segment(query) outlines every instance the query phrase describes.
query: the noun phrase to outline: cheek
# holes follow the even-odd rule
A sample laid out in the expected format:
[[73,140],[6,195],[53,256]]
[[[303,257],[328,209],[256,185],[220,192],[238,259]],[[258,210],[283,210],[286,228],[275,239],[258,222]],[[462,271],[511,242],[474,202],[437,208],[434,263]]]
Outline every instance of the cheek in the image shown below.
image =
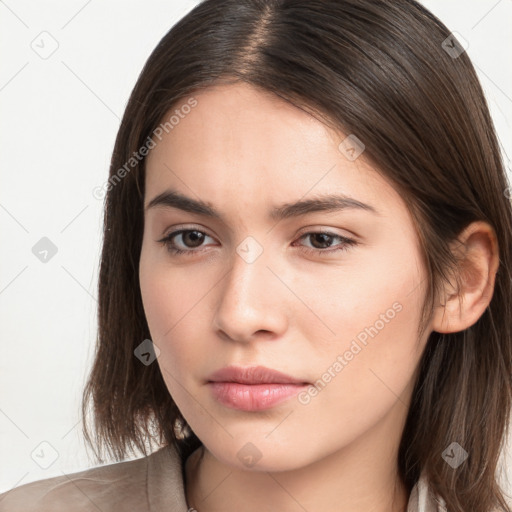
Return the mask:
[[397,345],[404,339],[397,334],[412,334],[404,337],[412,343],[419,319],[424,277],[421,273],[421,266],[413,245],[403,247],[389,240],[384,247],[365,248],[347,257],[346,262],[337,266],[325,266],[287,278],[295,294],[301,299],[301,303],[297,302],[297,311],[303,311],[295,316],[302,331],[307,334],[306,339],[316,343],[316,348],[323,352],[341,348],[359,334],[363,344],[365,338],[370,338],[366,328],[376,327],[379,339],[397,336]]
[[139,266],[139,277],[142,300],[147,321],[155,343],[168,336],[176,324],[189,313],[194,314],[191,303],[198,294],[197,285],[189,282],[180,266],[173,266],[165,250],[151,247],[144,240]]
[[141,254],[140,273],[140,286],[144,310],[152,340],[160,351],[158,362],[162,370],[163,377],[174,396],[177,385],[176,381],[185,383],[188,378],[188,369],[196,365],[198,354],[204,353],[205,347],[199,347],[198,342],[205,336],[198,336],[197,331],[199,324],[199,318],[204,318],[204,302],[205,296],[210,288],[206,280],[191,275],[178,266],[172,267],[165,257],[159,260],[149,255]]
[[[302,320],[301,330],[308,333],[306,337],[312,344],[308,360],[316,375],[315,387],[310,402],[320,416],[328,415],[348,432],[357,432],[366,421],[367,427],[378,418],[382,417],[400,400],[406,403],[411,381],[420,358],[423,346],[417,338],[417,329],[424,290],[423,281],[415,256],[407,259],[391,250],[373,261],[369,260],[362,264],[364,271],[340,272],[315,281],[318,293],[307,296],[318,318],[313,320],[310,316]],[[304,283],[302,293],[311,288],[311,283]],[[308,402],[308,397],[304,397],[304,403]]]
[[[152,340],[159,350],[157,361],[169,392],[178,403],[183,403],[187,396],[180,397],[183,385],[187,385],[185,381],[186,373],[185,369],[189,367],[190,351],[193,344],[185,342],[188,338],[185,333],[180,332],[184,324],[179,320],[186,316],[185,306],[188,302],[187,298],[181,293],[172,292],[173,288],[169,286],[171,280],[168,276],[162,275],[158,272],[158,267],[153,267],[150,271],[141,273],[141,291],[145,313]],[[189,315],[194,314],[190,310]]]

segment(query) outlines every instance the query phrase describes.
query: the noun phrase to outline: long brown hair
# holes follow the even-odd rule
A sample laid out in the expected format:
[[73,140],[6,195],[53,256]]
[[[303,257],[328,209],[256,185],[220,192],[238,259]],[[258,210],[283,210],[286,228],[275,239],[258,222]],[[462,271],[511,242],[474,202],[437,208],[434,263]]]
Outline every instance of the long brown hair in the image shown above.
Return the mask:
[[[137,346],[150,335],[142,306],[138,270],[144,223],[145,158],[130,160],[149,140],[170,109],[196,91],[215,83],[243,81],[278,96],[347,134],[355,134],[365,145],[365,156],[401,191],[415,223],[429,280],[419,333],[431,315],[435,297],[458,263],[448,246],[471,221],[484,220],[494,228],[499,242],[500,261],[492,301],[479,320],[465,331],[449,334],[431,333],[417,372],[417,379],[398,454],[398,469],[409,491],[424,471],[432,490],[444,499],[450,512],[509,510],[498,483],[498,460],[508,428],[511,400],[512,342],[512,215],[503,161],[486,101],[471,61],[446,27],[434,15],[412,0],[205,0],[172,27],[149,57],[129,99],[116,140],[105,201],[103,244],[99,282],[98,336],[96,357],[83,397],[84,435],[101,463],[105,452],[118,461],[131,452],[149,453],[151,443],[176,446],[184,458],[202,443],[193,433],[185,440],[177,439],[173,426],[180,413],[169,393],[157,364],[144,365],[133,354]],[[441,455],[455,441],[470,455],[456,470]],[[95,423],[89,427],[89,411]]]

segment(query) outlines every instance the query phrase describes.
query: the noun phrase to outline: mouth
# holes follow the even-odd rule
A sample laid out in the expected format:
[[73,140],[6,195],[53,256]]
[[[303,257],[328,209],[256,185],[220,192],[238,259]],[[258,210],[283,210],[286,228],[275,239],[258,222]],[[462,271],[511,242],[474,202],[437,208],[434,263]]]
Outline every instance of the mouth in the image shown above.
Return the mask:
[[311,384],[278,371],[261,366],[246,367],[228,366],[211,374],[207,384],[216,400],[223,405],[230,408],[246,411],[255,411],[269,409],[289,399]]
[[279,371],[262,366],[250,366],[246,367],[238,366],[227,366],[211,374],[208,379],[209,382],[231,382],[250,385],[265,384],[309,384],[301,379],[295,378]]

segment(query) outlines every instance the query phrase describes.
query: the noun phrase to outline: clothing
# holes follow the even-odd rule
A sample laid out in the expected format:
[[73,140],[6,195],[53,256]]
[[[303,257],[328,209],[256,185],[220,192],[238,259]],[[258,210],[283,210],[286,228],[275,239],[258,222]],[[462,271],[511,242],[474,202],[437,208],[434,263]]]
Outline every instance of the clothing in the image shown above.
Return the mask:
[[[102,466],[67,475],[59,476],[25,484],[0,495],[0,512],[91,512],[132,512],[187,512],[187,508],[184,486],[183,464],[175,448],[171,446],[160,449],[149,456],[129,461]],[[412,490],[406,512],[445,512],[445,508],[437,505],[427,486],[425,478],[421,477]]]

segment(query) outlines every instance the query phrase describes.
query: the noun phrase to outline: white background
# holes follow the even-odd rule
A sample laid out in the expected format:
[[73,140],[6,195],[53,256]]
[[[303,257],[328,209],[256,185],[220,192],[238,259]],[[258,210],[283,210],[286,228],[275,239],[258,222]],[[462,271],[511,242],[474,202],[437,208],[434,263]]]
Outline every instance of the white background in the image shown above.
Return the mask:
[[[147,57],[171,26],[195,5],[195,1],[104,1],[84,0],[52,2],[0,0],[0,77],[1,135],[0,168],[2,183],[0,190],[0,222],[2,237],[0,256],[0,492],[36,480],[91,467],[82,439],[79,411],[81,394],[92,359],[96,329],[96,298],[102,222],[102,200],[94,199],[92,189],[105,183],[116,133],[130,93]],[[512,30],[512,0],[429,0],[422,3],[469,43],[468,54],[474,63],[487,96],[509,170],[512,153]],[[31,249],[42,237],[47,237],[57,246],[57,254],[46,263],[37,260]],[[33,49],[44,36],[46,49],[58,44],[57,50],[44,60]],[[45,470],[31,456],[35,449],[41,464],[49,465],[55,449],[56,460]]]

